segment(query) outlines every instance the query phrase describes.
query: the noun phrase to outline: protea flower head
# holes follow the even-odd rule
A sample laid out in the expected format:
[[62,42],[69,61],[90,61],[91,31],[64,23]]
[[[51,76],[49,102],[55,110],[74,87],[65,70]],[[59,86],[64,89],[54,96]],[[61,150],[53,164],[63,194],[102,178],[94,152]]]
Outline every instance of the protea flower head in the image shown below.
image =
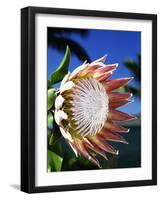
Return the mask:
[[119,111],[117,108],[131,102],[132,93],[121,93],[114,90],[116,90],[133,79],[132,77],[128,78],[122,78],[113,80],[109,80],[109,79],[119,64],[114,64],[106,65],[104,64],[106,57],[105,56],[91,63],[84,62],[81,66],[77,67],[73,72],[66,75],[62,81],[59,89],[57,95],[55,102],[55,120],[59,127],[63,137],[64,137],[77,156],[81,154],[94,163],[99,167],[101,167],[93,152],[97,153],[102,156],[107,160],[106,152],[113,154],[118,155],[119,151],[113,148],[107,141],[112,141],[119,142],[127,144],[126,140],[122,136],[117,133],[122,132],[127,132],[130,130],[117,124],[117,122],[125,121],[133,119],[134,117],[126,113]]

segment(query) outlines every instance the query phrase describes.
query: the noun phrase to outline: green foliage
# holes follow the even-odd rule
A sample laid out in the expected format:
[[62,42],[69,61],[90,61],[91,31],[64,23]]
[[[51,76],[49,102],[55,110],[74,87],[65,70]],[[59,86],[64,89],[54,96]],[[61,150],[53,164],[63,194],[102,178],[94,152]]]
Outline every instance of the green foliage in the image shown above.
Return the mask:
[[[49,146],[51,146],[55,144],[57,141],[58,143],[58,140],[62,137],[60,131],[55,129],[55,126],[51,129],[48,129],[48,142]],[[54,121],[53,125],[55,125],[55,123]]]
[[54,143],[54,135],[53,132],[50,136],[49,141],[49,145],[53,145]]
[[47,105],[48,109],[49,110],[53,107],[55,98],[55,94],[56,90],[53,88],[52,88],[48,90],[48,107]]
[[48,89],[52,88],[52,85],[50,80],[48,80],[47,83]]
[[131,73],[135,78],[134,80],[139,83],[138,87],[129,86],[129,85],[124,86],[124,90],[128,92],[132,92],[133,94],[134,95],[139,97],[140,99],[141,95],[141,90],[140,86],[141,78],[141,56],[139,53],[138,58],[138,62],[136,62],[132,59],[126,59],[124,62],[125,67],[129,69]]
[[61,171],[61,170],[63,159],[60,155],[57,154],[52,151],[48,150],[48,171]]
[[67,45],[66,50],[64,57],[59,66],[56,70],[57,71],[54,71],[51,75],[50,80],[51,78],[50,83],[51,85],[52,83],[52,85],[56,83],[61,81],[68,72],[68,68],[70,60],[70,50],[68,46]]
[[54,126],[53,125],[54,117],[52,113],[52,112],[49,111],[48,114],[48,127]]
[[130,92],[134,95],[138,96],[139,98],[141,95],[141,89],[136,88],[132,86],[125,85],[124,87],[125,91]]
[[62,153],[62,149],[61,145],[59,141],[61,139],[61,135],[60,131],[55,122],[54,117],[54,104],[56,96],[56,89],[53,88],[52,85],[62,80],[67,73],[68,73],[68,69],[70,58],[70,52],[69,47],[66,47],[66,51],[63,59],[56,71],[55,71],[51,74],[51,78],[52,79],[48,80],[48,110],[47,114],[48,126],[48,172],[57,171],[61,171],[62,167],[63,158]]
[[52,170],[51,166],[50,165],[49,163],[48,166],[48,172],[51,172]]
[[135,80],[140,81],[141,81],[141,57],[142,56],[138,55],[138,62],[136,62],[132,59],[128,59],[124,61],[124,66],[125,64],[126,68],[128,68],[134,76],[135,78]]

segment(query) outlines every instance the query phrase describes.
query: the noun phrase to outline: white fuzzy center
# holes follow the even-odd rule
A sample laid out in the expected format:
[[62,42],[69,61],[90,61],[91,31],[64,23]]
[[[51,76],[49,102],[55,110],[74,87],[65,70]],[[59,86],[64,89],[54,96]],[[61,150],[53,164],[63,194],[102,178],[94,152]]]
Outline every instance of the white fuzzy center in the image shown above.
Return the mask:
[[73,108],[74,118],[76,122],[77,127],[77,131],[80,135],[85,136],[91,136],[96,134],[100,131],[104,124],[107,118],[108,112],[108,97],[104,88],[103,85],[96,80],[92,78],[87,78],[85,79],[79,80],[75,86],[74,87],[74,93]]

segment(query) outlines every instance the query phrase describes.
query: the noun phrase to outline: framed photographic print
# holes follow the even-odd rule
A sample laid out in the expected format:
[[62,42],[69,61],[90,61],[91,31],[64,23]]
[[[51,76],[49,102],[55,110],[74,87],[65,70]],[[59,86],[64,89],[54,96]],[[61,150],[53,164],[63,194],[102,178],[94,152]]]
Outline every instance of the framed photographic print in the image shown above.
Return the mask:
[[157,185],[157,16],[153,14],[144,14],[98,11],[52,8],[29,7],[21,9],[21,190],[29,193],[72,190],[108,188],[153,185]]

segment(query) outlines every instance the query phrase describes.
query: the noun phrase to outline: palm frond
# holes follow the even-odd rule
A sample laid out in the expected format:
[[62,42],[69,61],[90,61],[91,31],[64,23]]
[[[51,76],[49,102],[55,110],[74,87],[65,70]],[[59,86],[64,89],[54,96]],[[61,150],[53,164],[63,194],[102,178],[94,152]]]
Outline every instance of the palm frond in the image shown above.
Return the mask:
[[84,48],[77,42],[69,38],[65,37],[58,37],[54,36],[52,37],[48,37],[48,42],[49,46],[51,46],[61,52],[64,52],[67,45],[70,47],[71,53],[74,53],[78,58],[84,62],[86,59],[89,62],[91,62],[90,57],[89,58],[88,54]]
[[77,29],[69,28],[71,29],[63,28],[52,28],[50,27],[48,31],[48,36],[49,34],[53,36],[53,35],[58,36],[68,36],[72,34],[76,34],[82,37],[86,37],[88,36],[90,32],[88,30],[84,29]]
[[127,86],[124,86],[125,91],[128,92],[132,93],[134,95],[139,97],[140,99],[141,97],[141,89],[135,88],[136,87],[125,85]]
[[136,62],[132,59],[128,59],[124,61],[124,65],[130,70],[133,75],[134,75],[135,79],[136,80],[140,82],[141,80],[141,56],[139,53],[138,58],[138,62]]
[[63,35],[68,36],[72,34],[76,34],[82,37],[87,37],[89,35],[89,31],[87,30],[77,29],[73,29],[65,30],[65,28],[62,32]]

